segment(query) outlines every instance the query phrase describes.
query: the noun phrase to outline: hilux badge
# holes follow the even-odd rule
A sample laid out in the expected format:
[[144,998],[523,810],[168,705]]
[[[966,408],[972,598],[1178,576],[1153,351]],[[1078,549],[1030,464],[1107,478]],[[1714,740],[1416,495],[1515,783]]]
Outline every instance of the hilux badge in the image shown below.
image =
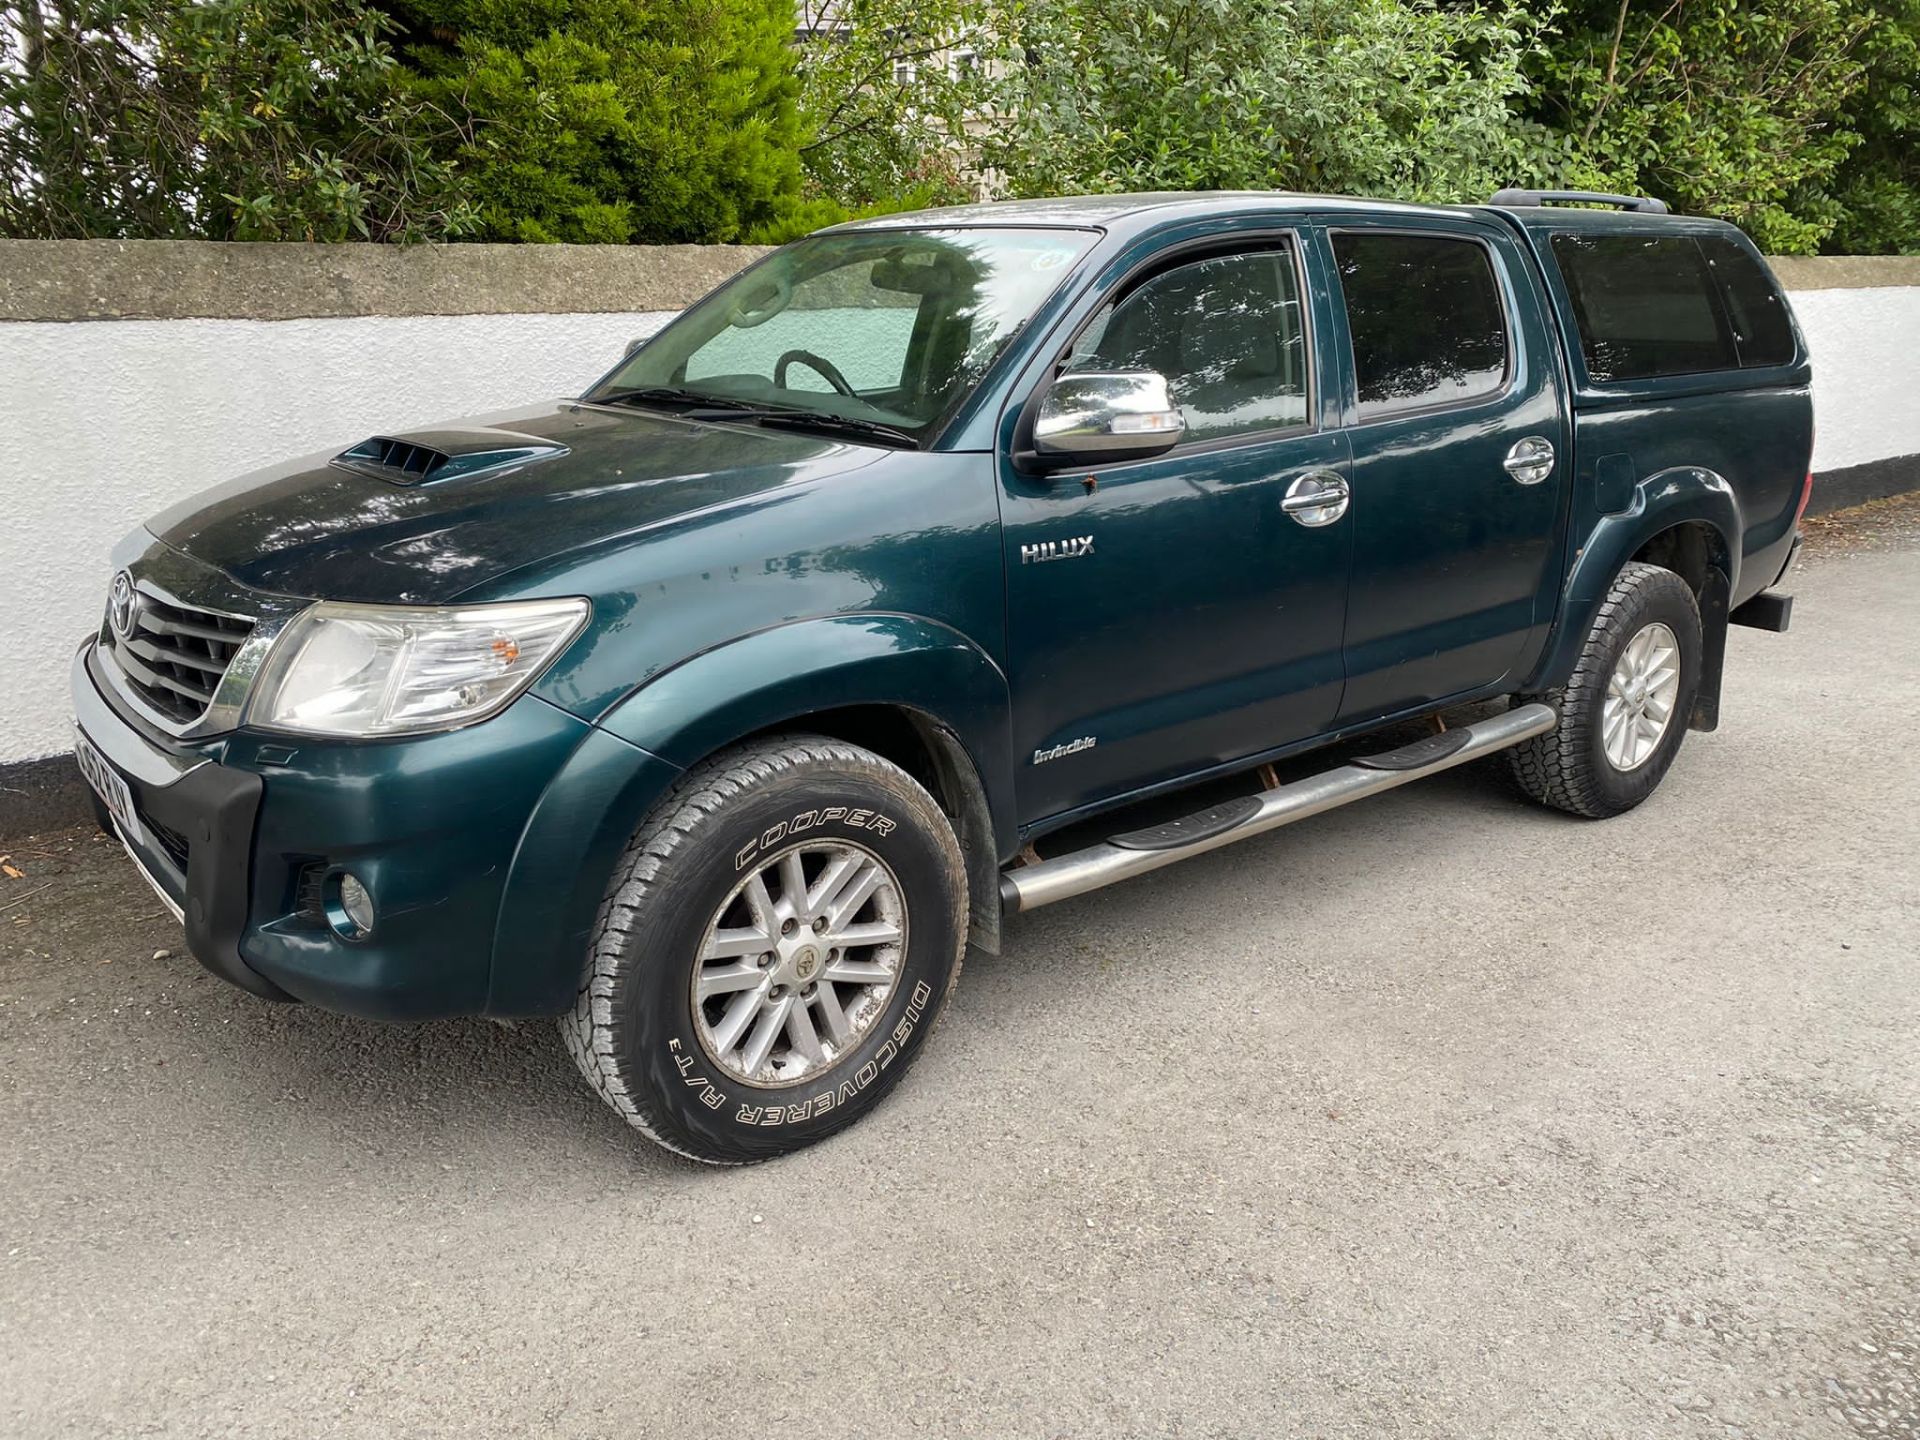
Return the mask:
[[1093,553],[1094,538],[1091,534],[1064,540],[1024,544],[1020,548],[1022,564],[1038,563],[1085,556]]
[[138,606],[136,592],[129,572],[123,569],[114,576],[110,586],[108,605],[108,619],[113,630],[121,639],[129,639],[133,636]]

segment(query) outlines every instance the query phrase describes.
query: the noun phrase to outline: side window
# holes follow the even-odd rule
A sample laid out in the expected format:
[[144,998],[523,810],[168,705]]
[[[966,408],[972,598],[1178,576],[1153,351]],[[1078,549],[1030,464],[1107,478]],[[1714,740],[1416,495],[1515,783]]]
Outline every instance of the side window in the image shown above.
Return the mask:
[[[901,388],[922,297],[910,291],[884,288],[875,283],[875,268],[886,261],[878,259],[837,266],[796,282],[781,309],[762,323],[729,326],[686,360],[686,381],[741,375],[772,381],[779,358],[792,349],[814,350],[838,368],[855,391],[865,394]],[[833,387],[812,366],[792,361],[786,374],[787,389],[828,392]],[[831,335],[832,346],[822,346],[821,337]]]
[[1361,420],[1401,411],[1456,402],[1496,392],[1505,384],[1509,362],[1509,341],[1505,310],[1488,249],[1476,241],[1446,236],[1344,231],[1331,236],[1352,340]]
[[1599,235],[1560,233],[1551,242],[1575,315],[1589,378],[1600,383],[1739,368],[1734,336],[1719,303],[1714,279],[1700,248],[1690,236]]
[[1063,363],[1066,371],[1151,370],[1162,373],[1185,417],[1189,442],[1301,426],[1307,422],[1307,351],[1296,273],[1290,246],[1198,260],[1155,275],[1104,309],[1080,335]]
[[1770,276],[1747,250],[1732,239],[1721,236],[1702,236],[1697,240],[1723,296],[1742,368],[1784,365],[1793,359],[1794,339],[1785,300]]

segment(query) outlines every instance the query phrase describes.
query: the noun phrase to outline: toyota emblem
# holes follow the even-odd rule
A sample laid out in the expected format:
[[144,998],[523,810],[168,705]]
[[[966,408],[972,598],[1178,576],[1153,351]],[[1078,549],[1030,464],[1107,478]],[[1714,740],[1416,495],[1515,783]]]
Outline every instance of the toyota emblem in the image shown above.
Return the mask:
[[123,569],[116,574],[111,582],[108,603],[108,620],[115,633],[122,639],[129,639],[133,636],[138,608],[138,599],[130,573]]

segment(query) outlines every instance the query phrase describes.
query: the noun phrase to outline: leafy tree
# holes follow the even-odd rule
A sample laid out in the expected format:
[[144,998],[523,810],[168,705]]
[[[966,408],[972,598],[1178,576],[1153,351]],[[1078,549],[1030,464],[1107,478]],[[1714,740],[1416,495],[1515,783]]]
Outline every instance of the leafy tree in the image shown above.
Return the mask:
[[[803,58],[808,118],[820,130],[806,159],[818,192],[856,206],[952,193],[979,178],[1012,195],[1167,187],[1273,186],[1443,200],[1477,200],[1502,183],[1657,192],[1687,212],[1724,216],[1776,251],[1920,249],[1920,0],[1575,0],[1530,6],[1515,0],[1187,0],[928,0],[849,0],[860,21],[831,57]],[[889,63],[955,37],[972,42],[991,70],[892,84]]]
[[1617,0],[1567,0],[1550,51],[1536,56],[1527,113],[1562,137],[1553,179],[1662,195],[1687,211],[1733,220],[1775,253],[1811,252],[1838,221],[1838,209],[1823,192],[1859,137],[1838,118],[1860,89],[1866,72],[1859,54],[1872,18],[1855,0],[1770,0],[1763,6],[1716,0],[1670,0],[1663,5]]
[[445,116],[401,92],[384,16],[355,0],[77,0],[55,6],[26,0],[0,6],[0,234],[39,238],[164,237],[252,240],[419,239],[458,236],[474,224],[452,168],[433,156],[434,139],[452,128]]
[[458,238],[635,242],[783,239],[846,214],[960,200],[979,187],[1016,195],[1132,189],[1255,186],[1470,201],[1512,182],[1657,192],[1687,211],[1731,218],[1772,250],[1920,251],[1920,0],[1247,0],[799,0],[681,0],[0,0],[0,235],[247,239]]
[[1860,7],[1871,23],[1856,52],[1865,70],[1864,81],[1838,116],[1838,123],[1860,137],[1823,192],[1798,197],[1802,207],[1831,209],[1835,226],[1821,248],[1834,253],[1920,253],[1920,0],[1876,0]]
[[837,207],[860,211],[949,203],[969,198],[967,125],[983,98],[978,58],[984,37],[980,7],[969,0],[801,0],[801,24],[807,36],[797,55],[802,111],[810,132],[801,145],[801,156],[817,215],[828,215]]
[[1479,199],[1532,170],[1544,137],[1515,121],[1511,108],[1529,89],[1524,67],[1542,45],[1543,23],[1516,0],[1447,8],[1420,0],[1196,0],[1174,7],[1155,0],[1033,0],[999,12],[991,28],[999,37],[989,104],[1001,118],[981,135],[981,158],[1014,194],[1190,188],[1258,187],[1351,192],[1425,200]]
[[791,52],[795,14],[789,0],[406,0],[393,7],[405,30],[404,53],[420,72],[418,94],[463,120],[460,137],[445,151],[468,174],[486,237],[498,240],[649,243],[731,241],[786,217],[799,202],[801,126]]

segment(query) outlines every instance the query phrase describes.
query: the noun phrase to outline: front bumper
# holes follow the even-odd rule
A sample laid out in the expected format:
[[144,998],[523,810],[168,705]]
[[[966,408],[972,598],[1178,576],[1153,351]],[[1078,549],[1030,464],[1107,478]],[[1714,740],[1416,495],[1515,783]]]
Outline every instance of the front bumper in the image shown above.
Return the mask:
[[248,877],[251,845],[263,787],[261,777],[215,765],[206,754],[163,747],[123,718],[109,704],[91,670],[95,647],[90,640],[74,657],[70,677],[76,723],[87,739],[126,781],[134,799],[139,824],[131,832],[116,823],[113,828],[144,877],[182,921],[188,948],[203,965],[221,978],[264,998],[286,1000],[292,997],[244,962],[239,948],[249,910]]
[[[168,740],[115,703],[91,641],[75,657],[70,676],[76,719],[89,744],[129,786],[137,823],[120,837],[149,882],[180,912],[189,950],[212,973],[259,996],[307,1001],[342,1012],[395,1021],[479,1013],[488,1010],[497,929],[529,820],[549,786],[593,730],[586,722],[530,695],[482,725],[437,734],[378,742],[323,741],[239,730],[194,744]],[[336,933],[316,898],[335,874],[349,870],[371,890],[379,910],[373,933],[353,940]]]

